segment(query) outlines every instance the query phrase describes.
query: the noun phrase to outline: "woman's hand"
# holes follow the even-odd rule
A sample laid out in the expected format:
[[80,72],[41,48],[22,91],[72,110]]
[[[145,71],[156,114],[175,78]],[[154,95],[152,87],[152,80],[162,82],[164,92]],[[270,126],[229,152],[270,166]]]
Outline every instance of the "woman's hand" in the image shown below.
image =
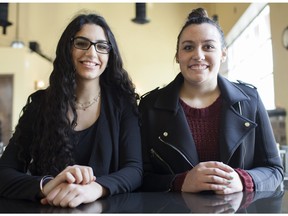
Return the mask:
[[238,175],[234,170],[234,169],[227,165],[221,162],[214,161],[202,162],[200,163],[188,172],[182,186],[182,192],[198,192],[203,191],[212,190],[220,194],[228,194],[241,191],[243,190],[243,186],[241,181]]
[[234,171],[229,174],[233,177],[231,180],[229,185],[227,185],[227,187],[223,190],[214,191],[216,192],[214,193],[221,194],[230,194],[243,191],[243,185],[241,180],[238,174],[235,170],[232,170]]
[[56,187],[60,184],[65,182],[70,184],[74,183],[75,184],[79,184],[84,185],[89,184],[95,181],[97,179],[96,178],[93,173],[93,169],[91,167],[85,166],[73,165],[75,166],[69,166],[67,167],[52,180],[47,183],[44,187],[42,192],[45,197],[52,189]]
[[46,197],[41,200],[42,205],[43,204],[48,204],[52,206],[71,207],[73,208],[78,206],[83,203],[90,203],[107,194],[107,190],[99,184],[95,182],[88,184],[82,185],[84,184],[72,184],[65,182],[63,182],[51,190]]
[[92,168],[87,166],[73,165],[74,166],[69,166],[64,169],[58,176],[62,176],[63,181],[65,179],[68,183],[83,184],[81,185],[90,184],[92,181],[93,183],[96,179],[96,178],[93,173],[93,169]]

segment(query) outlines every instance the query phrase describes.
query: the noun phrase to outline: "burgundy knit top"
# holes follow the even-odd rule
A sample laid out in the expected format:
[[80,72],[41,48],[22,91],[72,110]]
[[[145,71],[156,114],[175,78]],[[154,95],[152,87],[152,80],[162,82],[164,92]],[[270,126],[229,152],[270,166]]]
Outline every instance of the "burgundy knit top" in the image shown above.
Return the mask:
[[[214,103],[205,108],[197,109],[199,108],[193,108],[186,104],[183,100],[179,100],[182,107],[186,116],[187,121],[195,143],[199,159],[200,162],[209,161],[219,161],[220,159],[219,145],[220,127],[220,119],[222,100],[221,96],[216,99]],[[243,190],[248,191],[253,191],[254,186],[253,181],[250,175],[245,171],[241,169],[237,168],[235,170],[239,175],[243,184]],[[187,172],[179,174],[175,178],[172,186],[172,190],[176,191],[180,191],[185,178]]]

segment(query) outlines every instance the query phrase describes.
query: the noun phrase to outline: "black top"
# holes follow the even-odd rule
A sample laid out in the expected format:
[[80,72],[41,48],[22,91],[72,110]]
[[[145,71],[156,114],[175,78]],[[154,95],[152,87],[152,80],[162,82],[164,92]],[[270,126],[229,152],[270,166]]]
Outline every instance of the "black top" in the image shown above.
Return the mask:
[[86,129],[79,131],[76,132],[76,133],[78,140],[74,149],[74,155],[76,163],[76,164],[80,165],[84,165],[88,164],[90,155],[92,150],[93,144],[97,138],[94,134],[97,134],[97,130],[98,122],[97,120],[93,125]]
[[[96,182],[105,187],[109,190],[110,195],[121,193],[130,192],[138,188],[142,182],[142,161],[140,132],[138,118],[131,103],[124,97],[119,98],[115,97],[117,90],[107,86],[106,88],[101,89],[101,112],[96,124],[92,128],[87,130],[87,136],[84,141],[80,143],[76,151],[79,156],[85,150],[84,154],[87,158],[77,156],[79,161],[84,165],[89,166],[93,169],[94,174],[97,178]],[[42,176],[27,174],[27,168],[24,162],[18,158],[19,147],[14,143],[13,136],[0,159],[0,197],[19,199],[38,200],[40,191],[39,183]],[[32,94],[32,110],[27,109],[23,114],[21,123],[17,128],[25,132],[21,139],[20,145],[25,146],[25,155],[29,160],[31,157],[29,150],[31,140],[35,134],[31,126],[35,120],[35,109],[39,109],[41,102],[45,96],[45,89]],[[88,150],[82,146],[88,144]],[[85,132],[80,132],[83,137]]]

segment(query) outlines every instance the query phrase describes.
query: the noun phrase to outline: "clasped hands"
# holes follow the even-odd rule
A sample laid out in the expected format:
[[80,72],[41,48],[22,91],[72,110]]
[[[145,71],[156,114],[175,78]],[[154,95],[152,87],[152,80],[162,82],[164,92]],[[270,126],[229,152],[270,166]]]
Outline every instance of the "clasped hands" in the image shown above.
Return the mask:
[[91,167],[76,165],[72,166],[69,166],[66,168],[53,179],[46,184],[43,189],[44,198],[41,199],[41,203],[45,205],[48,204],[52,206],[70,207],[74,208],[83,203],[89,203],[94,201],[103,196],[106,192],[104,188],[99,184],[95,182],[96,178]]
[[240,178],[238,174],[234,169],[227,165],[221,162],[215,161],[209,161],[207,162],[201,162],[188,172],[184,180],[182,187],[182,192],[192,192],[196,193],[196,192],[212,190],[217,194],[231,194],[237,192],[243,191],[243,186]]

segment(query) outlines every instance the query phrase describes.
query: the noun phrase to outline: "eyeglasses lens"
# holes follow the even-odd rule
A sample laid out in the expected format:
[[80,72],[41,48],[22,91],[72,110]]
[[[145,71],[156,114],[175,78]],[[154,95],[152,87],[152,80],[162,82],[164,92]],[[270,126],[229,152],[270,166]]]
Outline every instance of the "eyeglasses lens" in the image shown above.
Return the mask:
[[79,38],[75,38],[77,39],[74,39],[74,44],[75,48],[86,50],[89,49],[89,48],[91,44],[89,41]]
[[98,42],[94,43],[88,40],[89,39],[81,38],[74,38],[74,39],[73,43],[75,48],[83,50],[88,50],[92,44],[95,48],[97,52],[104,54],[108,54],[110,50],[111,49],[109,44],[104,42]]

